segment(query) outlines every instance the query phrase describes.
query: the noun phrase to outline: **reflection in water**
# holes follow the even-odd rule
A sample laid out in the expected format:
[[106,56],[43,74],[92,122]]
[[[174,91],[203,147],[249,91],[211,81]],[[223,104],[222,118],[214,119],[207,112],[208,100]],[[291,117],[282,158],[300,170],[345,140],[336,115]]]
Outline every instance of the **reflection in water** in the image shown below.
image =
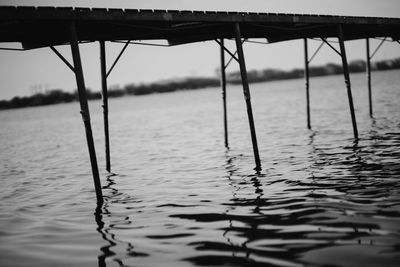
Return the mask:
[[[210,241],[197,242],[190,244],[200,251],[208,251],[213,256],[197,256],[185,259],[197,265],[222,264],[240,266],[263,266],[267,264],[279,266],[300,266],[307,262],[326,264],[332,263],[341,246],[351,246],[352,251],[363,250],[365,245],[373,246],[386,232],[380,230],[383,221],[379,218],[373,218],[372,214],[381,214],[379,210],[371,211],[371,206],[380,198],[386,198],[390,196],[385,183],[380,190],[379,183],[372,175],[376,175],[375,170],[382,170],[376,163],[369,163],[366,157],[370,152],[365,153],[362,147],[356,142],[342,150],[333,152],[314,144],[315,132],[310,135],[310,148],[311,164],[309,178],[298,181],[284,180],[292,186],[279,192],[268,192],[274,190],[273,183],[281,183],[282,179],[275,179],[264,174],[256,175],[240,175],[234,163],[235,157],[228,157],[226,167],[229,184],[232,188],[232,198],[228,203],[224,203],[227,207],[225,214],[189,214],[175,215],[181,218],[199,221],[216,222],[223,220],[229,222],[223,233],[227,244]],[[328,251],[323,260],[314,255],[314,251]],[[376,245],[372,250],[379,254],[386,250]],[[326,166],[333,168],[331,176],[326,176]],[[387,264],[399,263],[389,258]],[[392,175],[386,174],[385,179],[391,179]],[[253,193],[248,191],[250,184],[253,188]],[[231,251],[231,256],[226,255],[226,251]],[[368,256],[374,261],[376,256]],[[216,256],[216,250],[222,254]],[[394,252],[394,247],[388,250]],[[239,193],[247,191],[245,195]],[[233,240],[240,240],[239,244]],[[398,210],[394,216],[399,215]]]
[[131,242],[127,242],[119,239],[117,235],[112,232],[115,228],[121,227],[132,224],[132,222],[128,216],[124,216],[121,221],[121,218],[116,222],[110,223],[107,225],[103,220],[104,217],[108,217],[111,218],[117,214],[112,214],[109,210],[109,206],[115,203],[120,201],[125,202],[130,198],[125,196],[112,186],[116,184],[112,178],[118,175],[114,174],[108,174],[107,177],[107,184],[103,188],[103,192],[106,193],[104,197],[104,203],[102,207],[96,209],[95,214],[95,218],[97,225],[97,230],[101,235],[102,239],[108,243],[107,245],[101,247],[102,254],[98,256],[98,267],[105,267],[107,258],[112,258],[113,261],[117,262],[119,266],[126,266],[121,259],[121,255],[117,255],[112,249],[118,245],[124,247],[126,251],[126,256],[131,257],[142,256],[147,256],[147,254],[135,252],[134,247]]
[[[98,266],[101,267],[105,267],[106,265],[106,258],[110,257],[116,254],[109,249],[112,247],[116,245],[116,243],[108,236],[109,234],[106,229],[104,229],[105,224],[104,223],[102,219],[103,219],[103,211],[100,209],[96,209],[95,215],[95,219],[98,226],[97,230],[101,235],[104,240],[109,243],[109,245],[101,247],[100,249],[103,253],[104,254],[98,256]],[[123,266],[122,263],[121,266]]]
[[[264,177],[259,171],[254,175],[247,177],[242,177],[241,181],[238,183],[234,180],[237,175],[238,168],[237,170],[234,163],[235,157],[231,157],[227,155],[226,167],[225,168],[227,172],[227,177],[229,181],[229,184],[232,188],[232,197],[231,201],[236,202],[240,201],[237,192],[241,190],[241,185],[246,185],[251,184],[254,188],[256,197],[254,201],[255,206],[252,212],[254,214],[260,214],[260,210],[261,198],[263,195],[263,191],[261,188],[261,184],[258,179],[258,177]],[[229,217],[229,227],[227,227],[223,234],[232,248],[238,247],[242,247],[246,260],[250,259],[251,250],[247,249],[247,243],[252,240],[247,239],[243,241],[240,245],[235,245],[231,240],[230,242],[229,233],[230,231],[235,232],[235,227],[233,227],[232,219]],[[226,214],[235,214],[235,206],[231,205],[233,206],[228,206],[228,209],[226,210]],[[239,251],[235,248],[232,252],[232,257],[240,260],[240,256],[235,254]],[[253,233],[257,228],[257,223],[249,226]],[[249,179],[250,177],[250,181],[246,181]]]
[[[312,151],[317,157],[313,157],[314,163],[311,169],[317,172],[317,180],[314,176],[315,188],[327,192],[322,195],[312,194],[320,200],[318,206],[331,216],[315,217],[310,223],[321,225],[318,236],[329,241],[329,235],[337,236],[326,249],[316,248],[305,252],[303,259],[307,261],[327,264],[330,260],[323,260],[318,254],[327,256],[336,255],[340,252],[344,254],[344,259],[336,264],[341,265],[348,261],[352,261],[341,247],[347,247],[353,253],[364,253],[366,245],[370,246],[369,251],[373,254],[380,254],[382,258],[370,254],[366,257],[372,261],[366,265],[375,266],[379,261],[384,262],[388,266],[396,266],[399,262],[392,257],[396,247],[390,247],[389,243],[382,243],[382,236],[388,236],[388,232],[380,230],[384,224],[392,222],[386,220],[387,214],[382,207],[388,202],[394,216],[399,216],[399,210],[390,206],[394,203],[389,198],[398,196],[397,182],[395,177],[398,177],[398,169],[392,172],[381,172],[386,167],[384,162],[388,162],[390,167],[393,163],[393,159],[399,158],[393,150],[387,157],[376,157],[376,152],[383,149],[384,144],[379,144],[382,137],[378,136],[373,128],[366,140],[362,140],[363,146],[356,142],[349,146],[345,146],[341,152],[328,153],[314,146],[314,134],[311,139]],[[329,177],[318,174],[319,170],[325,170],[328,165],[333,169]],[[386,187],[393,182],[393,191]],[[375,127],[374,119],[371,128]],[[381,246],[375,245],[379,242]],[[393,137],[389,138],[393,141]],[[373,151],[378,147],[377,151]],[[336,212],[337,216],[333,216]]]
[[[111,257],[115,255],[111,248],[116,246],[116,242],[115,237],[110,231],[111,230],[109,226],[106,226],[103,220],[103,216],[111,215],[108,209],[111,197],[119,194],[118,190],[112,187],[115,183],[112,178],[112,174],[107,176],[107,185],[103,186],[103,190],[107,189],[106,190],[110,192],[110,195],[104,196],[104,203],[101,208],[97,208],[95,214],[95,218],[97,225],[97,230],[101,235],[103,239],[109,244],[100,248],[103,254],[98,256],[98,267],[106,267],[106,259]],[[122,262],[118,260],[120,266],[124,266]],[[130,243],[128,243],[128,247],[131,247]]]
[[[251,175],[241,175],[235,161],[239,156],[232,156],[226,155],[226,162],[225,169],[227,173],[226,177],[231,190],[232,197],[229,203],[222,203],[227,207],[224,213],[220,214],[213,213],[207,214],[188,214],[174,215],[173,217],[211,223],[221,221],[227,221],[227,226],[221,229],[222,237],[227,241],[224,243],[211,240],[193,242],[189,244],[199,251],[209,251],[209,254],[202,256],[196,256],[183,259],[189,261],[197,265],[229,265],[238,266],[245,265],[249,263],[258,263],[252,257],[252,253],[257,254],[254,249],[248,248],[248,244],[256,240],[259,231],[258,226],[263,222],[258,219],[252,220],[253,217],[261,218],[262,214],[260,210],[264,202],[262,185],[259,180],[265,178],[264,174],[258,173]],[[241,207],[252,207],[250,214],[243,215],[239,215]],[[253,193],[246,192],[246,199],[243,199],[241,191],[247,191],[252,188]],[[243,224],[239,227],[238,223]],[[229,256],[226,252],[230,252]]]
[[[109,204],[109,197],[107,196],[105,197],[104,198],[104,204],[101,208],[97,207],[94,216],[95,214],[95,218],[97,225],[97,230],[101,235],[103,239],[104,240],[109,243],[109,245],[101,247],[100,249],[103,253],[104,254],[98,256],[98,266],[101,267],[105,267],[106,265],[106,261],[105,263],[106,258],[114,255],[116,254],[109,249],[117,244],[113,241],[111,234],[110,236],[109,231],[109,230],[105,228],[105,224],[103,220],[103,214],[109,214],[109,212],[107,208]],[[103,190],[106,189],[111,189],[112,194],[118,194],[118,191],[112,188],[111,186],[116,183],[111,179],[112,175],[107,175],[107,183],[104,187],[103,185]]]
[[[343,265],[352,260],[352,253],[362,253],[369,251],[367,257],[372,263],[383,262],[388,266],[395,266],[398,262],[392,256],[397,253],[398,239],[390,229],[398,229],[388,218],[398,218],[400,214],[392,199],[399,191],[395,177],[398,173],[398,168],[393,168],[393,150],[388,156],[388,162],[383,156],[378,161],[374,155],[376,148],[381,151],[387,137],[373,134],[360,143],[353,143],[349,138],[347,146],[331,148],[319,143],[319,135],[315,132],[311,132],[307,143],[308,153],[303,170],[285,178],[267,171],[249,175],[242,172],[239,167],[244,156],[240,154],[232,156],[230,151],[226,152],[225,174],[219,183],[225,183],[232,196],[226,201],[218,204],[224,208],[224,212],[197,212],[198,205],[189,205],[182,203],[172,203],[155,206],[163,212],[168,211],[168,218],[175,221],[163,224],[162,234],[142,234],[147,242],[160,242],[152,246],[176,245],[178,250],[181,245],[195,249],[178,260],[200,266],[219,265],[248,266],[304,266],[304,264],[326,265],[337,261],[337,265]],[[125,238],[119,230],[125,229],[131,232],[138,228],[148,232],[151,227],[133,221],[129,218],[139,214],[129,205],[138,201],[116,189],[113,176],[108,176],[107,181],[104,207],[96,212],[95,216],[99,232],[107,245],[101,247],[102,254],[98,258],[99,266],[106,266],[107,258],[121,266],[133,266],[126,263],[130,258],[155,256],[157,251],[136,252],[131,239]],[[120,205],[129,212],[109,212],[112,205]],[[208,229],[218,233],[221,237],[210,238],[207,234]],[[390,136],[391,142],[396,138],[399,140],[400,135]],[[203,204],[212,201],[208,199],[202,199]],[[183,221],[195,221],[195,225]],[[175,229],[171,235],[168,229]],[[386,230],[382,230],[382,225],[386,225]],[[344,259],[336,261],[339,256]],[[198,194],[190,194],[191,198]]]

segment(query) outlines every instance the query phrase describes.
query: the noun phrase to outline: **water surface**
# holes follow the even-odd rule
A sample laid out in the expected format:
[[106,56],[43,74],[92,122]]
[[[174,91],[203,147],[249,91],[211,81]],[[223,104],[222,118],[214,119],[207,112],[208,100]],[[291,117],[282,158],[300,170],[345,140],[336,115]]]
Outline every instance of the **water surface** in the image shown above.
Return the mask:
[[[300,80],[254,84],[250,85],[257,134],[263,170],[259,175],[255,172],[245,104],[240,86],[228,86],[229,150],[224,149],[221,93],[218,88],[131,97],[110,100],[110,123],[112,170],[116,175],[109,175],[102,169],[101,174],[105,203],[101,211],[95,213],[95,197],[83,126],[77,103],[4,111],[0,112],[0,167],[0,266],[301,266],[400,266],[400,78],[398,70],[373,73],[374,119],[369,118],[365,75],[352,75],[353,92],[360,137],[359,143],[354,143],[345,87],[341,75],[311,79],[311,121],[313,130],[306,129],[304,81]],[[101,102],[90,102],[93,129],[100,169],[105,165]]]

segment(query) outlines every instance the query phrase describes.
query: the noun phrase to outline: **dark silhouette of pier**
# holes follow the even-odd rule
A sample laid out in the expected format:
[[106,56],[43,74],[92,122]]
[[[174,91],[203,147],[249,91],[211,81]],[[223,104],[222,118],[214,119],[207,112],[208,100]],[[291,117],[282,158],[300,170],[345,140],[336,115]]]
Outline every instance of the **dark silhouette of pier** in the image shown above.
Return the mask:
[[[232,59],[239,63],[244,96],[247,109],[248,119],[253,148],[256,172],[261,172],[261,162],[258,149],[256,133],[251,104],[251,98],[242,44],[250,38],[258,38],[269,43],[300,39],[304,39],[307,111],[307,127],[311,129],[309,90],[309,64],[319,49],[309,59],[308,55],[307,38],[321,38],[321,47],[324,43],[330,47],[341,57],[355,143],[358,139],[358,132],[353,102],[348,64],[344,42],[348,40],[366,39],[369,100],[370,116],[372,117],[372,109],[370,61],[374,54],[370,55],[369,38],[383,38],[382,43],[388,38],[398,43],[400,39],[400,19],[394,18],[361,17],[318,15],[230,12],[186,11],[85,8],[44,7],[11,7],[1,6],[0,11],[0,42],[20,42],[24,50],[48,47],[75,73],[82,117],[84,123],[98,206],[104,204],[93,138],[86,90],[78,43],[99,41],[100,46],[102,93],[103,102],[106,163],[106,171],[111,172],[108,120],[108,97],[107,78],[129,45],[134,45],[136,40],[167,40],[170,46],[203,41],[216,41],[221,49],[221,83],[223,94],[225,141],[225,147],[229,148],[226,101],[226,82],[225,69]],[[123,42],[126,44],[108,70],[106,62],[106,41]],[[70,45],[73,59],[73,63],[68,62],[56,49],[57,45]],[[232,52],[224,46],[224,39],[235,39],[237,52]],[[337,38],[341,48],[337,49],[329,43],[328,38]],[[231,60],[225,63],[225,53],[230,54]]]

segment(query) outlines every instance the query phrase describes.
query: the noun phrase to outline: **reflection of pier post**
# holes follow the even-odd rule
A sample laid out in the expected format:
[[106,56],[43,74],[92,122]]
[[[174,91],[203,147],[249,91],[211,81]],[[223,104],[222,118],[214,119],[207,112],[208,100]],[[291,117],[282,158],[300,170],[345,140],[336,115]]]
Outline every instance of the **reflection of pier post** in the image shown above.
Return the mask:
[[77,35],[76,26],[73,21],[70,26],[70,41],[71,49],[74,65],[74,70],[77,84],[81,113],[85,128],[87,142],[91,164],[98,206],[101,206],[103,203],[103,199],[101,186],[98,168],[93,138],[90,120],[90,116],[83,73],[80,55]]
[[307,121],[307,125],[308,129],[311,129],[310,114],[310,106],[309,87],[309,69],[308,50],[308,45],[307,38],[304,38],[304,48],[305,64],[305,68],[304,73],[305,77],[306,95],[306,103]]
[[369,114],[372,119],[373,115],[372,100],[371,83],[371,70],[370,59],[371,61],[370,54],[370,47],[369,38],[366,38],[366,62],[367,80],[368,88],[369,106]]
[[221,39],[220,51],[221,69],[221,79],[222,95],[223,103],[224,123],[224,134],[225,148],[229,148],[228,138],[228,134],[227,115],[226,94],[226,81],[225,62],[224,41],[225,40]]
[[342,61],[343,68],[343,72],[345,80],[347,91],[349,105],[352,122],[354,138],[358,141],[358,133],[356,119],[354,109],[353,100],[352,95],[350,78],[349,71],[346,54],[344,42],[344,37],[343,32],[342,25],[338,24],[338,36]]
[[101,72],[102,93],[103,109],[104,126],[105,142],[105,147],[106,165],[106,169],[109,173],[111,170],[110,155],[109,134],[108,112],[108,96],[107,81],[106,60],[105,47],[105,43],[104,41],[100,41],[100,50]]
[[[131,242],[125,241],[119,238],[120,237],[118,233],[114,233],[113,230],[124,228],[128,225],[133,224],[129,216],[125,216],[121,221],[118,214],[113,214],[109,209],[110,203],[123,203],[127,205],[126,199],[131,197],[122,193],[117,189],[112,186],[116,183],[115,182],[112,177],[116,174],[108,174],[103,189],[108,191],[107,195],[104,199],[104,205],[97,208],[94,214],[97,227],[97,231],[101,236],[101,238],[108,244],[101,244],[100,251],[102,252],[98,257],[98,267],[107,267],[106,263],[107,259],[118,262],[119,266],[127,266],[122,261],[126,259],[125,254],[121,259],[116,249],[114,252],[113,248],[117,248],[119,246],[124,246],[128,256],[130,257],[143,256],[148,256],[147,254],[136,251],[134,246]],[[118,218],[118,223],[112,218]],[[102,220],[107,217],[110,220]]]
[[261,171],[261,166],[258,147],[256,134],[253,116],[252,109],[250,93],[248,82],[243,50],[242,46],[240,26],[238,22],[235,25],[235,31],[236,35],[235,37],[239,63],[242,82],[244,95],[246,103],[247,109],[248,118],[252,141],[253,149],[255,160],[256,165],[255,169],[257,172]]

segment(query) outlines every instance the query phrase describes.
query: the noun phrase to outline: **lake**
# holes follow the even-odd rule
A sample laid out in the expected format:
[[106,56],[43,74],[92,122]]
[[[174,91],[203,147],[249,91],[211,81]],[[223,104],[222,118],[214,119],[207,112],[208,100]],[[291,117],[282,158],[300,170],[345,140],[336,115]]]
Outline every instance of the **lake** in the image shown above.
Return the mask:
[[360,137],[359,143],[354,143],[345,85],[342,76],[311,78],[311,130],[307,129],[304,81],[300,79],[250,85],[255,123],[263,171],[256,174],[245,104],[241,86],[229,85],[227,90],[229,138],[230,150],[224,148],[221,89],[216,88],[110,99],[111,164],[114,175],[108,175],[105,169],[104,145],[101,101],[90,101],[92,124],[105,202],[100,212],[95,212],[95,196],[83,125],[77,103],[0,111],[0,180],[0,266],[280,266],[400,266],[400,71],[373,72],[374,119],[369,118],[366,74],[352,74],[353,95]]

